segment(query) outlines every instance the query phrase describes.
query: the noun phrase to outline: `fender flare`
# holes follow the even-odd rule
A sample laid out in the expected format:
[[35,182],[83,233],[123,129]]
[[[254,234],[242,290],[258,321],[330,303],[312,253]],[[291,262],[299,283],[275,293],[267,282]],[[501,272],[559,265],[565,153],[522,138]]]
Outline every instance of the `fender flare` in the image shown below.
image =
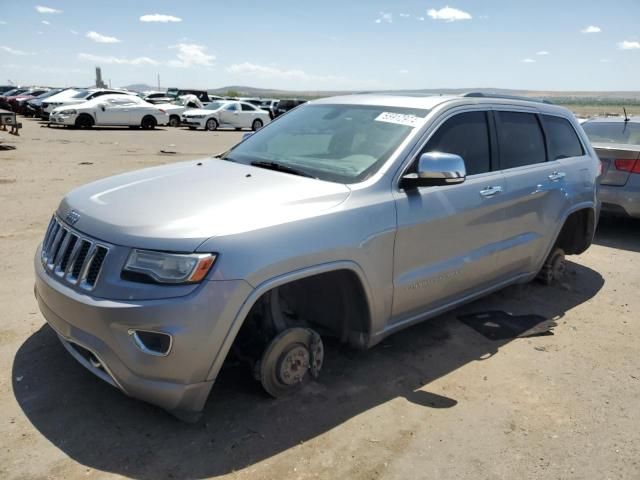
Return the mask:
[[370,286],[362,268],[355,262],[348,260],[330,262],[307,267],[273,277],[264,281],[254,288],[244,301],[234,318],[224,340],[216,353],[206,378],[207,382],[215,379],[240,329],[251,309],[261,296],[268,291],[276,287],[298,280],[320,274],[341,270],[347,270],[357,275],[362,286],[368,311],[368,317],[367,333],[371,333],[373,305]]

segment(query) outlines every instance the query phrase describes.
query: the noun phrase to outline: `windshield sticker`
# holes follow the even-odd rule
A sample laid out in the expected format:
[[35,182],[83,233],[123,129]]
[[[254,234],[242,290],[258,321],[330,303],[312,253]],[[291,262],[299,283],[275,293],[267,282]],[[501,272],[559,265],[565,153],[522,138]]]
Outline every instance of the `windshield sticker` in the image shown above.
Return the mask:
[[399,113],[387,112],[383,112],[375,118],[375,121],[398,124],[412,127],[416,127],[420,125],[424,119],[413,115]]

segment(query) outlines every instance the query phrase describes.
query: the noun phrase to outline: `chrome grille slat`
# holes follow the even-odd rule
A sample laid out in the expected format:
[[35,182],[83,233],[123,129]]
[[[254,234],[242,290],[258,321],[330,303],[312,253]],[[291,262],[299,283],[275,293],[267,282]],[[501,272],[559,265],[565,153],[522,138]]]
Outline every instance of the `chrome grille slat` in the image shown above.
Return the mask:
[[47,229],[42,245],[41,260],[46,269],[54,274],[63,281],[72,285],[76,285],[85,290],[93,290],[98,280],[106,258],[109,252],[109,248],[93,239],[76,232],[66,225],[54,215]]

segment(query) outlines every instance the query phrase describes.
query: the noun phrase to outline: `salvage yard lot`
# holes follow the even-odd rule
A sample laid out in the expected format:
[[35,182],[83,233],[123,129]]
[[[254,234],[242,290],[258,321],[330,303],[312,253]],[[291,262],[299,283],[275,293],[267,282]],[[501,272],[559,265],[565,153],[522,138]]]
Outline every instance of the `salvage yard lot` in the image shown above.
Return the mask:
[[[85,370],[70,357],[43,321],[33,296],[33,254],[61,197],[72,188],[108,175],[159,164],[202,157],[223,151],[241,139],[241,133],[232,131],[207,132],[165,128],[149,131],[122,129],[75,130],[45,127],[33,119],[24,119],[20,138],[1,134],[0,141],[17,148],[0,152],[0,305],[0,406],[1,416],[0,478],[107,478],[111,474],[138,479],[228,477],[233,478],[390,478],[487,478],[636,479],[640,477],[640,359],[638,353],[640,297],[640,222],[607,219],[602,223],[593,246],[582,256],[570,257],[567,283],[550,287],[535,284],[513,287],[393,336],[368,352],[355,352],[329,341],[322,378],[295,396],[278,400],[268,399],[244,369],[231,364],[223,370],[207,404],[202,422],[195,425],[182,424],[159,409],[126,397]],[[457,320],[460,313],[505,309],[515,314],[537,314],[557,320],[553,335],[491,341]]]

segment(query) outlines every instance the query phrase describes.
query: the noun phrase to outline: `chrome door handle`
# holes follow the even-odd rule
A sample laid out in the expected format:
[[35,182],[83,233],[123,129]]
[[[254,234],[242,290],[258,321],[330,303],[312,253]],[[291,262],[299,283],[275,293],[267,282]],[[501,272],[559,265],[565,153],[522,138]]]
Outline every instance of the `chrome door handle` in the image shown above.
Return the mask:
[[491,197],[502,192],[503,188],[500,186],[488,186],[479,192],[483,197]]
[[554,181],[558,181],[562,179],[566,176],[565,172],[561,172],[555,171],[548,175],[549,180]]

